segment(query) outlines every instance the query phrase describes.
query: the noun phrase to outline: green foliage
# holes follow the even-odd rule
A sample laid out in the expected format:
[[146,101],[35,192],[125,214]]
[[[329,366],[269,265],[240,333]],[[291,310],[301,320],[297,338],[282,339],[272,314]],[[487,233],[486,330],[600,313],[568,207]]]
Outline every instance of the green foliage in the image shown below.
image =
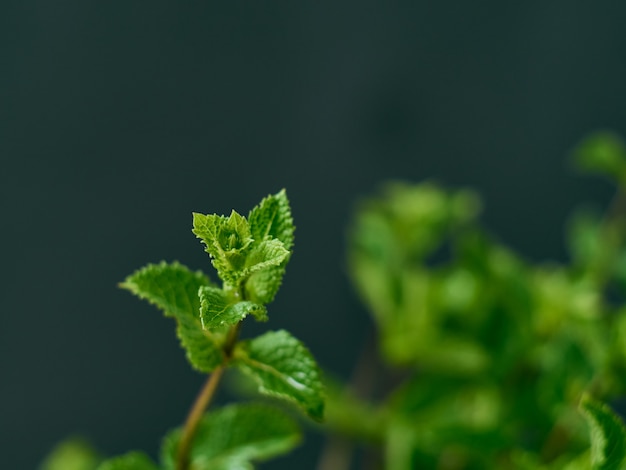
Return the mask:
[[102,459],[96,451],[86,442],[82,439],[78,438],[70,438],[57,445],[40,466],[39,470],[95,470]]
[[284,330],[270,331],[250,339],[239,340],[241,325],[248,316],[262,322],[268,319],[267,307],[280,287],[293,246],[294,226],[285,190],[265,198],[245,216],[233,211],[229,216],[193,214],[193,233],[202,241],[221,282],[221,287],[176,262],[149,265],[128,277],[120,286],[158,307],[177,322],[177,334],[193,368],[211,375],[184,425],[168,434],[163,443],[160,466],[136,451],[102,462],[95,453],[76,441],[59,446],[40,470],[250,470],[257,463],[289,451],[302,439],[296,421],[283,409],[257,403],[231,405],[203,413],[225,369],[231,368],[252,379],[261,395],[295,407],[314,420],[326,422],[315,427],[343,444],[320,470],[342,470],[350,467],[350,455],[336,456],[338,450],[361,445],[380,467],[389,470],[589,470],[626,469],[626,430],[620,417],[606,405],[626,392],[626,195],[626,149],[618,138],[605,132],[586,139],[573,154],[579,168],[604,175],[618,185],[616,198],[604,215],[587,210],[574,214],[568,226],[569,263],[530,263],[481,228],[478,220],[481,204],[477,196],[469,190],[452,191],[430,182],[414,185],[395,183],[386,185],[380,194],[362,202],[355,214],[348,245],[348,263],[354,286],[372,315],[376,331],[374,344],[369,344],[350,385],[326,379],[323,387],[319,368],[305,345]]
[[[265,460],[288,451],[300,442],[301,436],[294,420],[279,409],[257,404],[235,405],[202,415],[212,397],[225,368],[234,367],[257,379],[261,393],[296,404],[308,415],[319,422],[323,416],[324,402],[323,389],[317,364],[303,344],[285,331],[270,332],[250,340],[240,341],[238,337],[242,322],[250,314],[258,321],[267,321],[267,304],[272,301],[281,283],[293,244],[294,224],[285,190],[265,198],[245,217],[233,210],[230,216],[193,214],[193,233],[202,240],[222,283],[221,287],[214,284],[202,272],[194,272],[177,262],[150,264],[127,277],[120,286],[157,307],[177,322],[177,334],[191,365],[199,371],[212,373],[183,427],[170,433],[165,440],[163,454],[163,467],[157,467],[145,454],[134,452],[104,461],[96,470],[220,470],[252,469],[254,461]],[[41,470],[95,470],[98,460],[83,447],[71,441],[58,448],[45,462]]]
[[301,342],[292,336],[287,331],[282,330],[274,332],[270,332],[249,341],[241,342],[234,353],[235,365],[242,371],[254,379],[258,384],[261,393],[295,402],[313,419],[320,421],[323,417],[324,401],[319,371],[313,357]]
[[593,470],[618,470],[626,467],[626,430],[621,419],[617,416],[604,404],[596,401],[585,395],[581,401],[580,408],[588,423],[591,430],[591,458]]
[[110,459],[100,465],[96,470],[158,470],[158,467],[152,462],[148,456],[140,452],[130,452],[124,455]]
[[289,258],[292,245],[294,228],[289,204],[284,190],[277,194],[267,197],[257,206],[251,210],[248,219],[234,210],[229,217],[193,213],[193,231],[203,242],[220,277],[228,288],[236,288],[242,285],[246,298],[264,305],[272,301],[281,283],[285,265]]
[[200,318],[202,326],[205,330],[212,330],[235,325],[245,318],[248,314],[252,314],[257,320],[262,321],[267,320],[267,312],[264,306],[250,301],[234,301],[221,289],[208,286],[202,286],[198,292],[200,300]]
[[213,286],[207,277],[199,272],[193,272],[184,266],[176,262],[169,264],[162,262],[158,264],[151,264],[139,270],[127,278],[120,286],[130,291],[141,298],[145,299],[162,310],[166,316],[175,318],[177,322],[177,334],[192,366],[201,372],[209,372],[213,370],[223,361],[222,346],[225,340],[224,331],[217,329],[211,331],[203,329],[200,316],[201,299],[198,293],[201,288],[209,288]]
[[626,183],[626,149],[621,139],[617,136],[608,132],[598,132],[588,137],[579,145],[574,154],[575,161],[579,168],[586,171],[602,174],[616,180],[621,184]]
[[[253,461],[263,461],[284,453],[298,445],[301,439],[301,434],[295,421],[279,408],[260,404],[241,404],[228,406],[206,415],[200,423],[191,452],[191,467],[195,470],[214,470],[251,469]],[[163,442],[162,459],[165,470],[174,469],[181,430],[175,430],[168,434]]]
[[[396,183],[385,186],[381,194],[360,204],[350,234],[348,258],[351,276],[357,290],[372,314],[378,333],[378,345],[384,366],[398,378],[396,386],[385,394],[363,401],[346,416],[346,402],[340,393],[329,393],[327,403],[328,430],[380,448],[387,469],[562,469],[593,468],[589,456],[598,461],[598,431],[592,439],[592,452],[588,451],[589,439],[583,416],[576,412],[582,393],[591,393],[598,400],[610,400],[625,393],[626,308],[610,299],[608,293],[626,287],[624,239],[626,228],[622,193],[626,174],[626,152],[617,137],[601,133],[585,141],[574,154],[579,167],[607,175],[619,185],[615,203],[604,217],[588,212],[577,213],[570,225],[571,264],[529,263],[481,229],[477,220],[480,204],[476,196],[467,190],[449,191],[429,182],[417,185]],[[581,407],[589,421],[590,407],[603,411],[616,436],[619,420],[605,405],[586,399]],[[612,450],[611,468],[623,468],[621,451]],[[620,436],[610,449],[621,449],[624,441]],[[375,426],[368,425],[367,415],[377,417]],[[359,428],[371,429],[365,435]]]

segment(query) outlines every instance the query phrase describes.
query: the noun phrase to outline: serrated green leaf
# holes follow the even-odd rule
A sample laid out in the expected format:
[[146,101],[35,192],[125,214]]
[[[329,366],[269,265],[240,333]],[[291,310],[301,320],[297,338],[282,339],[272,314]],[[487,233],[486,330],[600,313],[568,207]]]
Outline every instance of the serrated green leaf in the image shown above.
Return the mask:
[[285,266],[277,266],[268,268],[254,273],[249,276],[245,283],[244,290],[248,299],[264,305],[272,302],[281,285],[285,272]]
[[239,343],[234,354],[235,360],[234,365],[251,377],[257,382],[261,393],[294,402],[300,407],[312,418],[319,421],[323,419],[324,401],[322,384],[318,367],[313,357],[303,344],[284,330],[269,332],[254,339]]
[[253,241],[247,219],[233,210],[229,217],[214,215],[205,215],[197,213],[193,213],[193,233],[205,243],[205,249],[212,258],[212,264],[218,272],[219,277],[227,284],[236,285],[239,279],[244,275],[245,262],[248,248]]
[[[195,470],[248,470],[253,468],[250,462],[266,460],[285,453],[299,444],[301,437],[300,432],[294,420],[280,409],[262,404],[238,404],[228,406],[207,414],[199,424],[190,454],[191,468]],[[166,469],[174,469],[181,432],[177,429],[166,436],[162,449],[162,460]]]
[[250,301],[232,302],[224,291],[221,288],[202,286],[198,293],[200,300],[200,316],[203,328],[210,331],[215,329],[219,329],[237,324],[249,314],[252,314],[257,320],[262,321],[267,320],[267,312],[264,306]]
[[199,313],[199,302],[197,295],[199,287],[212,285],[208,277],[199,271],[193,272],[179,262],[167,263],[163,261],[158,264],[150,264],[128,276],[120,286],[161,309],[166,316],[175,318],[182,315],[195,314]]
[[140,452],[129,452],[127,454],[107,460],[100,465],[96,470],[158,470],[158,467],[152,462],[148,456]]
[[72,438],[58,444],[46,458],[38,470],[95,470],[102,459],[99,455],[87,442],[80,438]]
[[290,253],[279,239],[272,239],[263,241],[257,244],[255,242],[255,246],[251,251],[246,260],[245,275],[248,275],[272,267],[276,267],[282,265],[288,258]]
[[283,244],[286,250],[290,250],[293,246],[294,232],[294,227],[289,202],[286,195],[286,191],[283,188],[278,194],[268,196],[262,200],[259,204],[250,211],[248,218],[252,235],[255,240],[260,241],[267,240],[272,238],[280,240]]
[[221,349],[224,339],[222,332],[210,332],[203,329],[200,318],[200,301],[198,294],[200,287],[212,287],[209,279],[203,274],[199,272],[193,272],[186,267],[176,262],[169,264],[162,262],[158,264],[151,264],[137,271],[128,277],[120,286],[161,309],[166,316],[175,318],[177,322],[177,334],[192,366],[201,372],[210,372],[222,362],[223,357]]
[[608,406],[585,395],[582,399],[580,405],[580,409],[583,415],[586,419],[590,428],[592,470],[618,470],[623,469],[626,465],[626,430],[622,421]]

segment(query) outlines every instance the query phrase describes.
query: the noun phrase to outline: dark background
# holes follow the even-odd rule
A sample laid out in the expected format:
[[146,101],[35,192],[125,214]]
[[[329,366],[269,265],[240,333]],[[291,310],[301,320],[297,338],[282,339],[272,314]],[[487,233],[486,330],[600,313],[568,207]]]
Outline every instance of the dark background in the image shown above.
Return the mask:
[[[308,344],[324,368],[348,377],[371,323],[348,285],[344,260],[345,231],[355,201],[386,179],[417,181],[431,177],[452,186],[471,186],[484,195],[484,221],[500,238],[532,260],[564,260],[563,227],[572,208],[585,201],[606,204],[613,190],[604,182],[578,176],[567,165],[567,156],[577,141],[596,128],[626,131],[625,83],[626,71],[625,3],[604,1],[450,2],[205,1],[22,1],[0,5],[0,193],[2,257],[0,277],[0,443],[2,468],[32,470],[55,443],[70,434],[83,434],[108,455],[139,448],[155,455],[163,432],[181,422],[204,379],[189,368],[174,334],[174,322],[115,286],[129,273],[149,262],[177,259],[191,267],[213,272],[199,242],[191,232],[191,211],[225,213],[235,208],[244,214],[265,195],[286,186],[297,226],[296,247],[283,288],[270,308],[270,329],[286,328]],[[293,456],[267,464],[267,468],[313,468],[321,441],[313,435]]]

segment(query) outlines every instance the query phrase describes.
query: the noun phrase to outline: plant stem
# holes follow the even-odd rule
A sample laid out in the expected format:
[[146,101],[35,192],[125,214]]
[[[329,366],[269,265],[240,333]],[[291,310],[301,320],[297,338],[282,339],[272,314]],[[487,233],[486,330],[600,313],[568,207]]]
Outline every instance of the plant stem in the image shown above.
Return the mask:
[[208,378],[195,401],[187,417],[179,444],[176,465],[176,470],[188,470],[190,461],[190,452],[192,443],[200,421],[205,411],[214,395],[221,378],[229,360],[238,337],[241,326],[241,321],[229,331],[229,332],[223,348],[224,354],[224,361],[217,367],[214,370]]
[[223,364],[216,368],[209,377],[197,398],[187,417],[181,439],[179,443],[176,470],[187,470],[189,465],[189,454],[192,442],[194,437],[200,420],[213,396],[221,378],[225,368]]
[[[377,371],[373,370],[371,366],[376,363],[372,353],[375,349],[375,331],[370,331],[353,370],[348,388],[352,390],[359,398],[372,398],[370,397],[375,381],[375,375]],[[326,444],[317,463],[317,470],[342,470],[349,469],[352,461],[354,446],[354,435],[351,439],[335,434],[331,434],[327,439]]]

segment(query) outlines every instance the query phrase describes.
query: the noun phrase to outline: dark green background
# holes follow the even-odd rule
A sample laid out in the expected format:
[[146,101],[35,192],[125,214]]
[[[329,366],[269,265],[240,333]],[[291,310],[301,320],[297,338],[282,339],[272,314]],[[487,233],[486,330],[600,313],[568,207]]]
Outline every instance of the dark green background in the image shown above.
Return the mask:
[[[626,131],[626,3],[605,1],[449,2],[223,1],[25,1],[0,4],[0,194],[2,255],[0,301],[0,467],[32,470],[54,443],[72,433],[84,434],[109,455],[140,447],[154,455],[163,432],[181,422],[203,379],[189,368],[175,338],[171,321],[116,287],[116,283],[146,262],[177,259],[192,267],[212,271],[200,244],[191,233],[191,212],[245,212],[265,195],[286,186],[297,223],[296,247],[282,291],[270,309],[270,328],[287,328],[309,345],[322,366],[347,377],[371,323],[349,288],[343,260],[345,231],[354,202],[388,178],[418,181],[428,178],[478,189],[486,199],[484,221],[509,244],[533,260],[565,259],[562,230],[571,208],[585,200],[605,204],[612,191],[604,182],[576,176],[566,164],[567,153],[589,131],[601,128]],[[312,435],[293,456],[270,464],[266,468],[313,468],[320,441]]]

